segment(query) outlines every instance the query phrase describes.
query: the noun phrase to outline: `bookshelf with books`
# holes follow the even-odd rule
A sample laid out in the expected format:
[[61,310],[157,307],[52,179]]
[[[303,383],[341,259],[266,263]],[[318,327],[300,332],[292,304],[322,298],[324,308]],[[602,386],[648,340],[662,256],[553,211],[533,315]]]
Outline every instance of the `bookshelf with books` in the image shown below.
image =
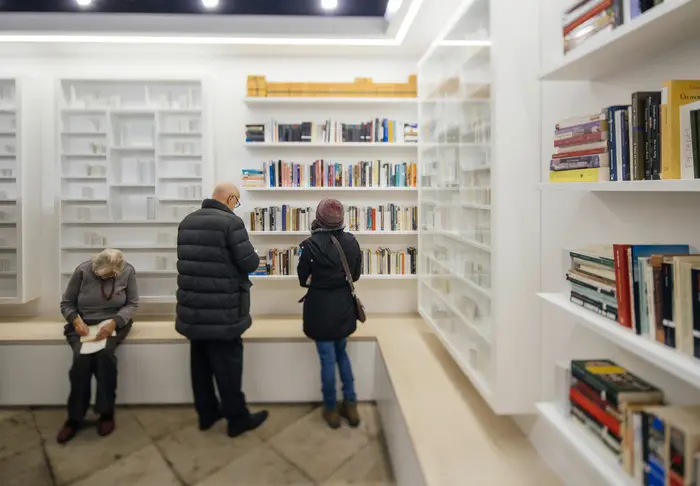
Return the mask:
[[[261,267],[252,277],[255,284],[252,291],[258,301],[282,290],[293,297],[303,292],[296,277],[295,252],[300,242],[310,236],[310,227],[318,201],[326,196],[339,199],[346,208],[346,229],[356,236],[365,253],[366,267],[358,284],[358,290],[370,313],[415,312],[418,220],[417,194],[418,176],[417,152],[418,148],[417,103],[415,98],[293,97],[249,97],[245,99],[247,109],[244,146],[248,153],[248,161],[241,168],[242,207],[239,211],[244,218],[252,241],[262,258]],[[287,307],[271,311],[290,313]]]
[[65,285],[74,267],[104,247],[123,249],[128,261],[138,269],[140,292],[144,302],[173,303],[176,287],[176,227],[185,215],[199,208],[203,195],[203,179],[208,170],[208,150],[200,80],[61,80],[59,88],[59,150],[61,245],[61,288]]
[[[560,396],[554,386],[559,362],[594,357],[611,360],[662,390],[667,405],[692,405],[700,403],[700,361],[694,351],[694,271],[700,239],[695,208],[700,203],[693,150],[700,137],[696,136],[696,98],[700,69],[683,54],[695,51],[700,43],[700,34],[684,28],[700,15],[699,2],[664,1],[608,32],[600,32],[562,57],[546,36],[555,21],[547,12],[559,5],[555,1],[541,0],[544,25],[541,41],[543,68],[559,65],[546,75],[542,93],[540,191],[543,198],[539,215],[541,250],[540,274],[543,402],[537,406],[551,445],[536,444],[547,461],[562,456],[554,449],[572,447],[577,454],[554,468],[563,477],[595,478],[592,484],[643,484],[638,477],[604,465],[616,460],[581,436],[582,430],[571,431],[560,408],[548,406]],[[628,9],[634,2],[623,2]]]
[[24,115],[22,106],[19,82],[13,79],[0,79],[0,304],[23,304],[38,297],[37,273],[38,269],[29,263],[30,253],[36,251],[39,240],[37,236],[38,226],[30,223],[40,210],[36,196],[37,187],[29,184],[34,174],[31,163],[24,158],[36,156],[34,147],[25,147],[23,136]]

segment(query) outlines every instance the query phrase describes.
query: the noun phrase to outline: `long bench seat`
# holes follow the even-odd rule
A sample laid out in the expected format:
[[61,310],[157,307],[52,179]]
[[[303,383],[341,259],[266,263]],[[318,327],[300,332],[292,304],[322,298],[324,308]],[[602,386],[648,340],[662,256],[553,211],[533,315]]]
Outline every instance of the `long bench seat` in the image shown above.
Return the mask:
[[[359,368],[358,382],[371,380],[361,395],[377,402],[399,486],[516,486],[547,486],[560,484],[540,459],[516,425],[508,417],[495,417],[419,316],[388,316],[371,318],[352,338],[354,367]],[[300,366],[298,386],[307,381],[318,393],[317,370],[310,377],[303,364],[284,362],[285,358],[299,360],[302,354],[283,355],[292,343],[295,349],[303,349],[304,359],[314,360],[313,349],[304,336],[298,318],[258,318],[246,335],[246,367],[249,367],[249,347],[261,346],[252,366],[260,373],[263,367],[259,361],[283,354],[282,365],[294,370]],[[9,352],[14,348],[22,348],[22,354],[40,351],[39,346],[50,346],[65,354],[61,322],[37,319],[0,323],[0,374],[4,367],[13,365],[19,353]],[[186,341],[175,332],[172,320],[143,320],[138,321],[123,348],[133,349],[121,358],[149,362],[140,364],[142,376],[161,373],[158,350],[174,346],[186,361]],[[188,376],[181,369],[171,371],[184,387],[188,387]],[[15,366],[13,373],[43,373],[42,368],[18,371]],[[174,386],[172,378],[160,386]],[[165,363],[166,372],[173,363]],[[124,384],[120,380],[120,394]],[[68,373],[64,367],[62,377]]]

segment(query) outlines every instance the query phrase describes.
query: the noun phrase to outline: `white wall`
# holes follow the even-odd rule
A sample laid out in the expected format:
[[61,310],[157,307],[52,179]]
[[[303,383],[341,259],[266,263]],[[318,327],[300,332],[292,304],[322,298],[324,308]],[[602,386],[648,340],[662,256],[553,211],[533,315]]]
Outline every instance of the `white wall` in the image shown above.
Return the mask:
[[[216,179],[240,180],[240,168],[257,166],[268,156],[281,157],[285,154],[249,152],[243,144],[245,123],[250,122],[252,117],[243,101],[246,91],[246,77],[250,74],[264,75],[276,81],[348,81],[358,77],[370,77],[379,82],[401,82],[416,71],[415,60],[396,58],[350,58],[339,55],[333,58],[219,57],[206,56],[199,60],[189,58],[177,59],[177,51],[171,52],[167,59],[117,55],[105,49],[103,57],[99,52],[89,57],[59,58],[48,55],[0,59],[0,77],[20,77],[25,101],[32,110],[33,121],[23,135],[29,143],[41,145],[42,157],[25,161],[41,167],[42,179],[24,195],[31,198],[42,198],[42,218],[34,223],[42,226],[41,250],[34,260],[41,274],[41,299],[25,305],[0,307],[0,313],[4,316],[19,314],[41,314],[58,316],[59,283],[57,198],[59,178],[57,170],[55,94],[57,80],[64,78],[155,78],[200,77],[204,79],[207,116],[214,150],[213,169],[204,184],[211,186]],[[370,313],[397,312],[414,312],[416,308],[416,282],[410,281],[385,283],[366,281],[358,288]],[[304,294],[293,282],[259,282],[254,287],[253,314],[299,314],[298,299]],[[267,203],[269,195],[244,193],[242,211],[252,206]],[[254,242],[264,248],[295,244],[300,240],[268,240]],[[173,306],[143,306],[141,311],[151,313],[170,313]],[[358,153],[357,157],[381,158],[381,154]],[[416,240],[391,240],[407,246]],[[389,201],[380,196],[371,200],[376,203]],[[335,114],[314,113],[322,119]],[[287,161],[296,159],[295,152],[286,156]],[[385,240],[374,240],[370,243],[384,244]],[[361,117],[369,119],[375,113],[369,113]],[[328,158],[341,155],[329,152]],[[307,202],[314,202],[312,195]],[[302,200],[294,196],[296,202]]]

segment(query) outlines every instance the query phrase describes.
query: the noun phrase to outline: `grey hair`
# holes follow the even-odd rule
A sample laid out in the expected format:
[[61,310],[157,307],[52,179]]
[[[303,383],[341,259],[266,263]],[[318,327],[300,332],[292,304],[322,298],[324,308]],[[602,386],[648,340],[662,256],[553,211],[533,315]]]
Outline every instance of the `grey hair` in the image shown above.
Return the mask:
[[123,270],[125,265],[125,261],[123,253],[120,250],[107,248],[92,258],[92,271],[99,277],[103,277],[112,274],[120,274]]

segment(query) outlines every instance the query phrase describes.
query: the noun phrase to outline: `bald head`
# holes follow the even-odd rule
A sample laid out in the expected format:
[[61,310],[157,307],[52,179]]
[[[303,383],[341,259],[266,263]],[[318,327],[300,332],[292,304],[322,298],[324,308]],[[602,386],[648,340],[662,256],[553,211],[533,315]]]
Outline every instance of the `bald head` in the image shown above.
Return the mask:
[[240,192],[236,185],[230,182],[222,182],[216,185],[212,195],[212,199],[216,200],[226,205],[229,209],[233,210],[239,204],[240,198]]

